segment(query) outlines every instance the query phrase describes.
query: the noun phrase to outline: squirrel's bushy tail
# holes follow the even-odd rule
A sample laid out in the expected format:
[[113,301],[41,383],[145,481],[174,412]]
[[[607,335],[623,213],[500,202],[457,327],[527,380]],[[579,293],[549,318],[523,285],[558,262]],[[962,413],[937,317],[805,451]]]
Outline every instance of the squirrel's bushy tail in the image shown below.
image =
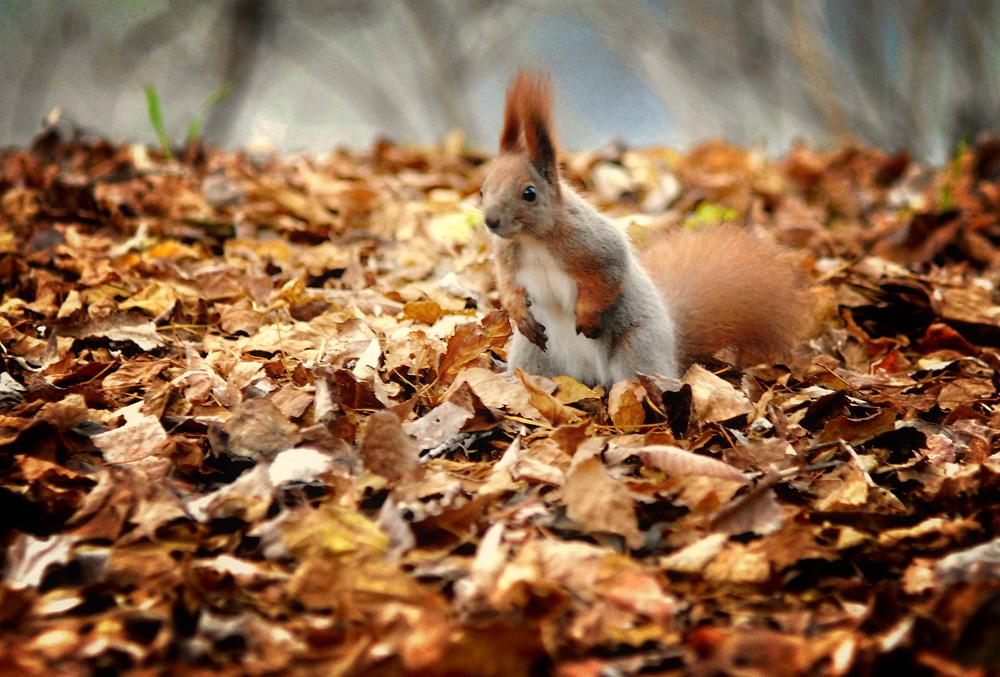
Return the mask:
[[805,326],[809,301],[805,283],[796,267],[775,247],[734,226],[718,226],[695,231],[683,230],[657,236],[643,248],[641,259],[652,280],[661,292],[677,326],[678,354],[682,370],[693,362],[711,360],[724,350],[733,350],[723,358],[742,367],[786,358]]

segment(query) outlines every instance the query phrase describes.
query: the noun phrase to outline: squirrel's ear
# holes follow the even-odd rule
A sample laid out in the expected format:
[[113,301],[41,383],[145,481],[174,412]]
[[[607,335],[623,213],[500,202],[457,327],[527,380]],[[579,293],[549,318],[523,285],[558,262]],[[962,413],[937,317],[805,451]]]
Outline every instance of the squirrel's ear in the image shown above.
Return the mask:
[[556,159],[556,140],[551,121],[551,83],[547,78],[532,82],[528,95],[521,97],[521,114],[528,154],[532,164],[551,185],[558,186],[558,171]]
[[519,100],[524,87],[523,78],[523,73],[519,73],[515,81],[508,91],[505,106],[504,121],[500,141],[500,153],[515,152],[520,149],[520,138],[521,128]]

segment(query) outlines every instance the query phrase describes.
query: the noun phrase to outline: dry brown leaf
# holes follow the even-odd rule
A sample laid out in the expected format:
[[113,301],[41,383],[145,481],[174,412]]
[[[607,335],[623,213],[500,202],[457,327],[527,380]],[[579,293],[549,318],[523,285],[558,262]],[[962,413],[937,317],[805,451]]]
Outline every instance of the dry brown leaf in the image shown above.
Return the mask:
[[508,379],[487,369],[479,368],[470,368],[462,371],[446,392],[444,399],[448,398],[466,383],[486,406],[498,409],[505,409],[520,416],[545,423],[545,417],[531,404],[529,391],[521,381]]
[[712,529],[730,535],[736,535],[750,532],[761,535],[771,534],[779,530],[783,523],[783,513],[772,485],[778,480],[776,474],[762,481],[748,493],[738,497],[722,508],[712,521]]
[[314,398],[313,394],[291,385],[286,385],[273,394],[270,401],[276,406],[287,419],[297,419],[303,416],[309,407],[313,402]]
[[822,493],[820,498],[815,505],[815,509],[823,511],[832,510],[851,510],[864,505],[868,502],[869,486],[863,473],[852,463],[825,475],[819,488]]
[[242,333],[248,336],[254,336],[265,322],[265,315],[257,310],[253,309],[249,303],[242,301],[230,306],[223,306],[220,310],[220,325],[226,333],[237,334]]
[[14,588],[39,587],[46,573],[53,565],[64,565],[70,561],[77,537],[55,536],[38,538],[28,534],[20,534],[13,544],[9,547],[7,552],[3,579],[4,583]]
[[442,316],[442,309],[440,305],[433,301],[413,301],[405,304],[403,308],[403,318],[428,325],[433,325]]
[[274,487],[270,480],[267,464],[260,464],[242,474],[237,480],[187,503],[186,509],[195,519],[205,522],[219,519],[238,518],[250,524],[260,520],[266,515],[271,503]]
[[626,431],[644,424],[646,416],[643,400],[646,396],[646,391],[644,387],[633,381],[622,381],[614,385],[609,393],[608,406],[608,411],[612,421],[616,427]]
[[298,429],[274,403],[266,399],[249,399],[238,405],[220,429],[220,433],[215,437],[210,436],[215,453],[222,453],[249,458],[255,461],[270,460],[279,453],[297,444],[301,438]]
[[119,304],[120,310],[140,310],[151,316],[156,317],[170,309],[183,297],[194,299],[198,297],[196,291],[183,285],[175,284],[167,284],[158,281],[154,281]]
[[749,483],[749,479],[737,469],[723,461],[675,447],[664,445],[653,445],[644,447],[621,449],[631,455],[636,455],[648,466],[654,468],[672,476],[687,475],[698,475],[729,480],[745,484]]
[[118,411],[125,419],[124,425],[116,429],[92,437],[93,444],[102,451],[105,459],[112,464],[126,464],[153,477],[160,478],[165,476],[171,465],[170,459],[161,453],[167,438],[167,434],[157,417],[143,414],[141,401]]
[[614,533],[622,536],[630,547],[637,548],[642,545],[644,538],[638,527],[635,511],[634,501],[625,486],[619,481],[611,477],[600,459],[591,457],[575,465],[569,473],[564,491],[564,501],[567,507],[567,515],[589,531]]
[[516,375],[523,383],[528,393],[530,404],[541,413],[544,418],[555,427],[573,423],[579,420],[580,414],[579,410],[568,407],[553,395],[548,387],[550,384],[547,379],[524,373],[517,369]]
[[768,581],[772,573],[769,558],[765,552],[740,543],[729,542],[711,561],[707,563],[703,572],[703,577],[707,580],[719,583],[742,584],[762,584]]
[[727,382],[698,365],[692,365],[684,376],[681,382],[691,387],[694,407],[700,419],[710,423],[725,421],[739,416],[753,413],[753,406],[747,397]]
[[933,565],[933,579],[938,586],[948,587],[960,582],[995,581],[1000,574],[1000,539],[995,539],[985,543],[953,553],[943,558]]
[[981,526],[976,520],[968,519],[947,519],[936,517],[921,522],[911,527],[888,529],[879,534],[878,541],[881,546],[888,547],[897,547],[902,543],[910,540],[919,541],[925,546],[932,546],[936,543],[943,546],[964,539],[971,533],[975,533],[981,530]]
[[419,449],[413,440],[404,430],[397,416],[389,412],[376,412],[369,417],[367,431],[361,446],[361,456],[366,469],[384,478],[394,485],[398,484],[405,485],[416,481],[422,473],[419,457]]
[[564,404],[571,404],[585,400],[600,400],[603,394],[603,387],[599,386],[592,389],[567,376],[556,376],[552,379],[558,386],[555,397]]
[[687,574],[694,574],[701,573],[705,568],[721,551],[728,540],[728,536],[724,534],[711,534],[689,544],[668,556],[661,558],[659,562],[662,569]]
[[441,404],[429,411],[421,418],[411,422],[404,423],[403,427],[407,434],[416,439],[417,445],[421,451],[432,449],[446,442],[459,434],[463,426],[475,416],[474,412],[468,410],[449,401]]
[[162,346],[165,342],[158,333],[152,321],[129,314],[124,314],[117,316],[92,319],[82,325],[70,329],[62,330],[68,335],[80,338],[102,338],[118,342],[131,342],[137,345],[141,350],[152,351]]
[[333,226],[335,222],[329,211],[313,198],[289,187],[265,181],[250,188],[247,192],[249,198],[276,202],[285,211],[309,224]]
[[148,385],[160,375],[171,364],[166,360],[135,360],[121,365],[115,371],[104,378],[103,386],[107,389],[128,389]]
[[468,323],[459,325],[447,342],[447,349],[438,366],[439,380],[445,385],[451,384],[455,377],[476,369],[486,370],[490,365],[488,351],[492,350],[501,351],[512,331],[504,313],[495,312],[487,315],[480,324]]
[[190,402],[202,403],[212,395],[226,403],[231,399],[227,390],[225,382],[198,352],[188,347],[185,354],[186,371],[171,381],[172,386],[180,386],[184,388],[185,396]]
[[489,496],[517,489],[518,485],[513,476],[514,472],[524,453],[521,444],[522,437],[518,436],[512,441],[498,461],[494,464],[486,481],[477,492],[478,496]]
[[507,610],[524,603],[524,587],[556,584],[586,601],[594,600],[595,587],[611,554],[608,550],[587,543],[554,541],[534,539],[525,544],[505,566],[498,577],[490,601],[495,608]]
[[390,539],[376,525],[353,511],[326,504],[317,509],[306,509],[297,511],[281,523],[283,539],[289,552],[301,559],[315,558],[336,559],[344,555],[384,553]]

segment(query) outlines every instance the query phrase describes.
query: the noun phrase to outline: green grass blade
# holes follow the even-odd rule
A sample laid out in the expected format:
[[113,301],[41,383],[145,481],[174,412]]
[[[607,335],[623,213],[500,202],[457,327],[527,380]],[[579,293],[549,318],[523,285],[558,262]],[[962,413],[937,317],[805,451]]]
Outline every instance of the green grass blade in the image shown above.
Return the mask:
[[160,145],[165,157],[168,161],[175,159],[171,149],[170,142],[163,120],[160,106],[157,94],[155,88],[150,84],[145,84],[145,91],[149,115],[151,123],[159,139]]
[[192,119],[187,131],[186,142],[190,144],[198,140],[200,129],[203,117],[230,94],[232,89],[229,83],[226,83],[212,94],[201,107],[198,112]]

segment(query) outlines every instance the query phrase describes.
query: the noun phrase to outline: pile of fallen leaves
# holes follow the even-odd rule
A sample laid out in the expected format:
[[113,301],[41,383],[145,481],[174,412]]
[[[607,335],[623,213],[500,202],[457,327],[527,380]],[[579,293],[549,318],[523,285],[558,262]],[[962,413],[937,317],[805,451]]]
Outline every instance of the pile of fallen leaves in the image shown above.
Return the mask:
[[507,318],[497,307],[476,199],[487,157],[465,150],[458,136],[430,150],[379,144],[370,152],[287,158],[190,147],[182,162],[167,162],[153,150],[72,136],[53,127],[25,150],[0,154],[0,499],[4,560],[0,592],[0,672],[7,674],[226,674],[715,675],[984,674],[1000,668],[1000,460],[997,448],[1000,311],[995,285],[1000,269],[1000,143],[984,140],[938,171],[875,150],[848,148],[822,153],[800,147],[778,162],[718,142],[686,152],[611,149],[566,157],[568,175],[640,242],[651,230],[736,221],[792,248],[815,281],[816,324],[789,364],[747,370],[695,366],[679,381],[647,374],[604,391],[566,379],[504,373]]

